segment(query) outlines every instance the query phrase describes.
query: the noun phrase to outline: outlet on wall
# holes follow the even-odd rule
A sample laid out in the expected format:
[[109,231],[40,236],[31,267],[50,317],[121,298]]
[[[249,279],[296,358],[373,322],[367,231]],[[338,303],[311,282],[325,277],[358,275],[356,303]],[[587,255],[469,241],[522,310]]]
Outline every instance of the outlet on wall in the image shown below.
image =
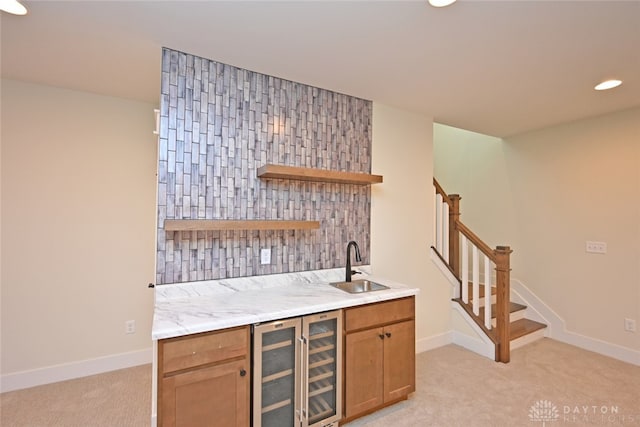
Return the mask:
[[262,248],[260,254],[260,260],[261,264],[270,264],[271,262],[271,248]]
[[636,323],[635,319],[625,318],[624,321],[624,325],[625,331],[634,332],[636,331]]
[[129,320],[125,322],[125,333],[128,334],[134,334],[136,330],[135,320]]
[[607,251],[607,244],[604,242],[587,241],[586,244],[586,252],[591,253],[596,253],[605,254]]

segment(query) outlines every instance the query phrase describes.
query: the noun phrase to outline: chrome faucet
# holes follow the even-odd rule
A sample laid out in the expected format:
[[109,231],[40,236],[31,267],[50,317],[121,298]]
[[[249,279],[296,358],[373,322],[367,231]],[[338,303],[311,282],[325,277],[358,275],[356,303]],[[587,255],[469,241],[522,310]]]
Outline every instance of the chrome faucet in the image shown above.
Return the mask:
[[361,256],[359,248],[355,241],[350,241],[347,246],[346,263],[346,273],[345,282],[352,282],[352,274],[358,274],[359,272],[351,270],[351,259],[350,257],[352,245],[355,249],[355,258],[356,262],[361,262]]

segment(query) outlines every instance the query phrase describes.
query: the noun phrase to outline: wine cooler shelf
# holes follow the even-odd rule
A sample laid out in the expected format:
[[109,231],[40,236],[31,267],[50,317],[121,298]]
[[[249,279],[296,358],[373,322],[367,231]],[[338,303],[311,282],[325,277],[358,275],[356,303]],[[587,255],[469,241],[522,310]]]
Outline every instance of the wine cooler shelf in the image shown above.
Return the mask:
[[281,408],[288,406],[286,405],[291,405],[291,399],[288,399],[284,400],[262,408],[262,413],[265,414],[269,412],[274,411]]
[[283,377],[292,376],[294,373],[293,369],[288,369],[263,377],[262,380],[263,384],[283,378]]
[[312,400],[311,399],[309,408],[310,414],[310,419],[312,423],[316,423],[315,422],[333,414],[334,411],[334,407],[321,397],[316,398]]
[[332,380],[320,380],[312,383],[310,381],[309,392],[309,397],[317,396],[330,391],[334,390],[334,385]]
[[313,355],[319,353],[326,353],[331,351],[335,349],[335,340],[331,338],[323,338],[321,339],[311,339],[309,345],[309,355]]
[[325,364],[315,368],[311,368],[309,372],[309,382],[314,383],[323,379],[332,378],[335,374],[335,370],[333,366],[328,366]]

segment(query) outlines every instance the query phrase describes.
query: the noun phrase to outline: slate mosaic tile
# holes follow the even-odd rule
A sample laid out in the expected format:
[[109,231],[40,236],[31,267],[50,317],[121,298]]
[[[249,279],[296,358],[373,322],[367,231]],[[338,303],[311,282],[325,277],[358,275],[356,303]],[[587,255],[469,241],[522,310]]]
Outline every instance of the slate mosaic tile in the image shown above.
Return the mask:
[[[169,49],[163,49],[161,82],[158,184],[158,234],[156,283],[160,284],[340,267],[344,266],[346,242],[353,239],[359,243],[365,264],[369,262],[370,188],[366,186],[281,180],[263,180],[256,177],[257,169],[266,163],[356,172],[371,173],[371,130],[372,102],[243,69]],[[320,230],[166,232],[163,227],[164,219],[197,219],[241,219],[319,220]],[[272,264],[260,265],[260,249],[265,247],[272,249]]]

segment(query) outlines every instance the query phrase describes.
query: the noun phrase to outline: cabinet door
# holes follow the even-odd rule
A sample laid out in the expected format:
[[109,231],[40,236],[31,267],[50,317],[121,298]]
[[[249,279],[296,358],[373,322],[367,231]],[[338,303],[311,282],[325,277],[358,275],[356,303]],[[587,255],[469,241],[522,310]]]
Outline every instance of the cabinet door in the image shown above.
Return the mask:
[[383,404],[383,351],[384,337],[382,328],[374,328],[346,335],[345,374],[345,417],[351,417]]
[[165,377],[163,381],[162,402],[162,427],[168,427],[249,427],[249,369],[247,359],[235,361]]
[[415,322],[412,320],[386,326],[384,328],[384,401],[386,402],[402,398],[415,391]]

